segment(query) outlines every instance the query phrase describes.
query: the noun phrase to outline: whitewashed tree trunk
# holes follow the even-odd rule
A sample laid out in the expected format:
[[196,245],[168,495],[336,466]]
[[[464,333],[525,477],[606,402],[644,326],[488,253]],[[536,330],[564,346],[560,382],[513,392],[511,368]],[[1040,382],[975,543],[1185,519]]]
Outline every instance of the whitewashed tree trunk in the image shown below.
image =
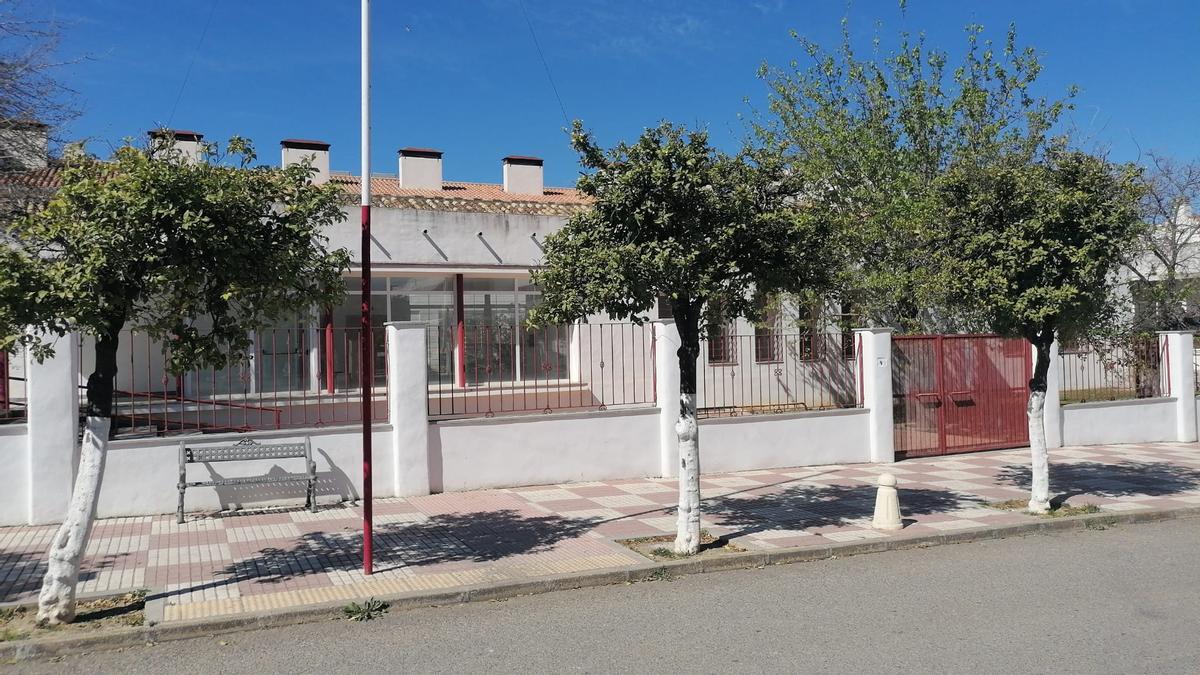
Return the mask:
[[680,416],[676,426],[680,460],[677,535],[673,551],[678,555],[691,555],[699,552],[700,538],[700,480],[698,427],[696,417],[696,397],[694,393],[682,393],[680,399]]
[[1031,495],[1027,509],[1032,513],[1046,513],[1050,510],[1049,491],[1048,456],[1044,426],[1044,415],[1045,391],[1031,391],[1027,408],[1031,457]]
[[87,416],[82,442],[79,466],[67,515],[52,541],[48,554],[48,566],[38,600],[38,622],[47,625],[69,623],[75,619],[75,597],[81,563],[95,517],[96,508],[106,456],[111,421],[109,417]]
[[1044,414],[1048,374],[1050,363],[1050,351],[1053,340],[1053,331],[1048,330],[1038,334],[1038,339],[1034,341],[1036,356],[1033,372],[1029,387],[1030,391],[1027,408],[1031,457],[1031,496],[1026,509],[1032,513],[1045,513],[1050,510],[1048,457],[1044,421]]

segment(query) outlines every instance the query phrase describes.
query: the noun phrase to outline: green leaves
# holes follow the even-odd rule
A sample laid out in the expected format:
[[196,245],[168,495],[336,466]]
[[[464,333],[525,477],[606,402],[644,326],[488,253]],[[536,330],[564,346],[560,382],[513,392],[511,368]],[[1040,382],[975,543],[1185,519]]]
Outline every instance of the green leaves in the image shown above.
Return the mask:
[[1057,337],[1071,341],[1109,318],[1113,311],[1115,271],[1128,247],[1132,245],[1143,228],[1137,209],[1143,189],[1138,168],[1131,165],[1114,165],[1101,158],[1077,151],[1054,150],[1042,161],[1028,162],[1021,158],[1005,158],[984,168],[966,164],[953,167],[938,181],[938,194],[945,218],[941,236],[946,243],[930,261],[942,270],[949,302],[975,315],[993,331],[1040,342]]
[[873,322],[915,332],[972,327],[969,317],[952,315],[942,292],[947,282],[940,269],[927,264],[927,252],[944,246],[935,181],[952,164],[987,165],[1006,155],[1032,162],[1058,143],[1050,134],[1062,113],[1069,108],[1070,90],[1065,100],[1046,99],[1032,94],[1041,67],[1036,51],[1019,46],[1012,26],[1000,45],[985,39],[982,26],[966,27],[967,52],[953,67],[947,52],[928,46],[924,35],[900,33],[896,49],[890,54],[880,53],[877,36],[870,56],[857,55],[844,22],[841,44],[831,50],[797,36],[806,59],[781,68],[764,67],[759,73],[769,90],[768,115],[759,118],[752,128],[765,150],[786,164],[791,181],[812,217],[831,222],[851,260],[838,284],[841,294]]
[[8,228],[16,247],[0,253],[14,258],[0,269],[0,334],[8,341],[21,340],[26,325],[53,333],[75,330],[99,336],[111,335],[127,325],[170,346],[168,367],[175,372],[202,365],[220,366],[239,359],[247,346],[247,332],[339,300],[349,255],[343,250],[329,251],[322,231],[344,217],[336,187],[311,185],[311,167],[248,168],[255,155],[249,141],[234,136],[223,155],[213,145],[206,148],[202,161],[191,161],[159,144],[148,151],[125,144],[106,162],[76,155],[63,170],[62,186],[45,208]]
[[757,310],[752,296],[780,290],[799,290],[828,284],[839,259],[828,254],[834,240],[824,221],[812,220],[789,205],[789,180],[781,164],[748,152],[734,158],[712,150],[706,133],[666,123],[646,130],[634,144],[621,143],[606,152],[576,121],[571,138],[586,172],[579,180],[577,189],[593,199],[592,208],[573,217],[562,230],[545,239],[545,268],[531,273],[544,294],[544,303],[531,313],[531,321],[542,323],[565,322],[597,313],[640,321],[659,295],[670,299],[677,316],[699,316],[704,305],[720,298],[726,316],[753,316]]

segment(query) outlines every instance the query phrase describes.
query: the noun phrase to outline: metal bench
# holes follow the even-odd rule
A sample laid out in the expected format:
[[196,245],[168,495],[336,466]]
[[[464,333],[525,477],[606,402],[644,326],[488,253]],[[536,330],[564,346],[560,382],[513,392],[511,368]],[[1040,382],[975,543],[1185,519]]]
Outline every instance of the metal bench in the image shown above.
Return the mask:
[[[303,443],[273,444],[261,444],[247,437],[232,445],[218,446],[188,447],[182,440],[179,446],[179,467],[177,523],[184,523],[184,497],[186,488],[306,482],[306,505],[312,512],[316,512],[316,468],[311,456],[311,442],[306,436]],[[222,478],[205,481],[187,481],[187,464],[283,459],[305,459],[305,472],[282,475],[229,478]]]

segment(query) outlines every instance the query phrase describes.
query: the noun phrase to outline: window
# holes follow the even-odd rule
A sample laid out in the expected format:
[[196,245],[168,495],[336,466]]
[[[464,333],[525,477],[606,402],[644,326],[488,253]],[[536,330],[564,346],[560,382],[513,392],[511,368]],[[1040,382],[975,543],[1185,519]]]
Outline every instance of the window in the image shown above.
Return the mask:
[[763,312],[762,321],[755,326],[754,339],[755,363],[761,363],[778,362],[783,360],[782,339],[782,317],[778,303],[768,299],[762,299],[759,310]]
[[733,364],[737,362],[736,337],[733,330],[733,326],[725,319],[723,309],[720,303],[714,303],[711,307],[706,322],[707,361],[711,364]]

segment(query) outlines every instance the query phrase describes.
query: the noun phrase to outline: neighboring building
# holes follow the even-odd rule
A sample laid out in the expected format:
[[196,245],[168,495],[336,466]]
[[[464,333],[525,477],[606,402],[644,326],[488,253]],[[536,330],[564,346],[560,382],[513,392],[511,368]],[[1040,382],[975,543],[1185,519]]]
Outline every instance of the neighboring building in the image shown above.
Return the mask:
[[[376,387],[384,386],[386,363],[382,325],[396,320],[427,325],[430,414],[435,417],[511,410],[519,391],[521,410],[642,404],[653,400],[653,343],[649,328],[592,316],[587,325],[526,329],[525,318],[542,297],[528,273],[542,262],[542,242],[589,202],[573,188],[545,186],[542,159],[516,155],[500,159],[496,184],[445,180],[442,151],[408,146],[398,151],[396,173],[372,175],[372,301]],[[117,388],[128,395],[134,419],[142,402],[149,418],[154,396],[178,397],[171,400],[228,398],[223,408],[195,414],[198,427],[237,427],[212,421],[252,395],[336,396],[349,409],[359,385],[357,343],[360,320],[360,176],[330,171],[330,144],[318,140],[288,139],[280,142],[283,166],[311,160],[315,183],[336,185],[346,192],[345,219],[326,233],[331,247],[346,247],[352,255],[344,302],[256,336],[255,364],[249,368],[168,378],[156,346],[133,334],[122,340]],[[847,326],[831,327],[814,314],[784,305],[757,327],[742,319],[712,327],[701,355],[702,407],[732,411],[757,406],[809,409],[853,405],[853,377],[845,359],[855,356]],[[21,189],[42,201],[59,185],[59,166],[45,163],[0,177],[0,185]],[[199,131],[175,130],[167,132],[184,155],[199,158],[204,140]],[[82,372],[88,372],[92,350],[85,347]],[[261,416],[268,407],[256,402],[249,414]],[[474,399],[463,399],[465,389],[475,389]],[[182,403],[178,415],[192,414]],[[808,333],[796,327],[802,317]]]

